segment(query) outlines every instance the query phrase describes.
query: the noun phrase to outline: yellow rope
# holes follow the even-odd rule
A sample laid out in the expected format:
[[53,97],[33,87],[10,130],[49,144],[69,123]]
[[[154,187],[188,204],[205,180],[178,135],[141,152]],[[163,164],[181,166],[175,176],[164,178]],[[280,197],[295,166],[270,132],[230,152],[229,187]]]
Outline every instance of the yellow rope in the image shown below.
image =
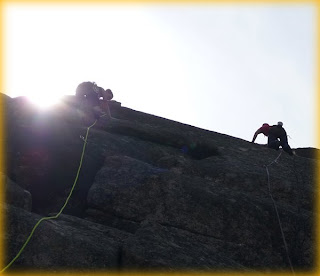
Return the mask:
[[97,120],[95,120],[95,122],[87,128],[87,130],[84,142],[83,148],[77,173],[71,190],[64,204],[59,212],[55,216],[45,217],[41,218],[36,224],[33,228],[30,234],[18,253],[7,266],[3,268],[0,272],[1,273],[2,273],[10,267],[19,257],[29,242],[34,233],[36,229],[40,224],[42,222],[46,220],[54,219],[58,218],[65,208],[75,188],[79,175],[82,165],[84,155],[87,142],[87,140],[90,128],[94,126],[97,122]]

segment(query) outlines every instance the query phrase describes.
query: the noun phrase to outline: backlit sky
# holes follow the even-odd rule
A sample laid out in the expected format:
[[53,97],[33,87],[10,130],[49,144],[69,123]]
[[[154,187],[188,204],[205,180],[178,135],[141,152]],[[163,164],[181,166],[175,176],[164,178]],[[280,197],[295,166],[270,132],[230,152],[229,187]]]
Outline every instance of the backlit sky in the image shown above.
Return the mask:
[[[162,5],[158,4],[94,5],[41,5],[7,4],[5,11],[5,93],[12,97],[27,95],[52,102],[54,97],[74,93],[78,84],[84,81],[94,81],[100,86],[112,89],[115,99],[126,107],[251,141],[254,132],[264,123],[275,124],[281,120],[289,136],[289,144],[293,147],[316,147],[316,70],[316,7],[311,4],[228,5],[214,4],[190,4]],[[255,142],[264,144],[268,141],[261,133]]]

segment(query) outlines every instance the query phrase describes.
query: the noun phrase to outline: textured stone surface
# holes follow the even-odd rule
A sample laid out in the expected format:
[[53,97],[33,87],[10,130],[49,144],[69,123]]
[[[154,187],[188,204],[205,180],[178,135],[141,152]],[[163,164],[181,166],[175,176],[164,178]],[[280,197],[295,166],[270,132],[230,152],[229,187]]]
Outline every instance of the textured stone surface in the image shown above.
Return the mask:
[[[101,120],[90,130],[79,178],[71,198],[62,216],[58,220],[45,222],[36,232],[25,251],[12,267],[13,270],[28,268],[56,271],[63,269],[114,269],[118,270],[207,271],[226,270],[255,271],[290,270],[288,260],[275,210],[269,193],[268,182],[278,210],[289,251],[289,255],[295,270],[311,270],[315,265],[314,209],[315,197],[315,169],[318,163],[315,149],[297,149],[294,157],[277,151],[233,137],[183,124],[129,109],[116,102],[110,102],[110,109],[115,121]],[[90,116],[85,118],[77,108],[73,96],[68,96],[56,110],[42,113],[33,109],[24,98],[5,98],[7,127],[6,146],[7,175],[16,184],[6,208],[8,219],[6,235],[8,261],[15,255],[38,219],[50,213],[57,213],[63,205],[73,185],[79,164],[87,127],[94,122]],[[268,166],[269,182],[266,166],[278,158],[278,162]]]
[[5,200],[7,204],[11,204],[17,207],[23,208],[24,209],[28,211],[31,211],[32,207],[32,198],[30,192],[27,191],[23,189],[18,185],[14,182],[9,179],[9,178],[2,174],[0,174],[1,180],[2,178],[1,183],[5,184],[4,185],[5,195]]
[[[42,222],[35,232],[32,238],[19,258],[12,267],[12,270],[30,269],[59,271],[71,268],[78,270],[85,270],[93,268],[105,269],[118,268],[119,264],[120,249],[121,240],[125,240],[128,235],[117,230],[85,221],[75,217],[67,216],[62,216],[61,219]],[[5,209],[8,218],[6,226],[8,230],[6,236],[8,243],[6,259],[7,263],[14,257],[24,243],[36,222],[41,218],[40,216],[8,205]]]

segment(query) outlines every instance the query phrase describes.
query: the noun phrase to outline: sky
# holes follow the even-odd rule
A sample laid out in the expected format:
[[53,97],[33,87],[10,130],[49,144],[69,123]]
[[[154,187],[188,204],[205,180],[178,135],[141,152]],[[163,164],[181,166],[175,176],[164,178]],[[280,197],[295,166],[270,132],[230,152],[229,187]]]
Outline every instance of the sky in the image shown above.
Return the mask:
[[[5,93],[12,97],[24,95],[50,103],[62,95],[75,94],[76,86],[84,81],[93,81],[105,89],[109,88],[113,91],[114,99],[126,107],[198,127],[226,134],[250,141],[255,131],[264,123],[275,124],[281,120],[289,136],[289,144],[293,147],[320,147],[316,138],[316,42],[316,7],[312,4],[162,4],[111,4],[89,5],[71,4],[67,5],[29,4],[6,4],[4,16],[5,79]],[[255,142],[263,144],[268,140],[261,133]]]

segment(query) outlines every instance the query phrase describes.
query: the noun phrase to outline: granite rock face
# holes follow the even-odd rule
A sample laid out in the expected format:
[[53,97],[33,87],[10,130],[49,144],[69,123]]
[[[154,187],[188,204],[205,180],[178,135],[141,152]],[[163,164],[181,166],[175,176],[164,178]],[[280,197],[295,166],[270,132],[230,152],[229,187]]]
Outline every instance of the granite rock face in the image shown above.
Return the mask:
[[[136,270],[151,271],[290,271],[289,257],[295,271],[311,271],[315,266],[315,236],[314,229],[316,170],[318,158],[316,149],[297,149],[294,156],[240,139],[125,108],[119,102],[110,101],[111,115],[118,120],[109,122],[102,119],[90,129],[79,177],[72,195],[62,215],[55,219],[42,222],[22,254],[9,269],[15,271],[28,269],[34,270],[121,271]],[[3,178],[6,185],[6,201],[2,207],[7,217],[5,236],[7,264],[17,254],[36,222],[44,216],[52,216],[60,211],[75,181],[88,125],[94,122],[93,118],[81,116],[73,96],[67,96],[61,105],[50,111],[38,111],[24,98],[13,98],[3,97],[6,109],[6,126],[5,145],[7,170]],[[287,253],[273,202],[270,196],[269,187],[276,205],[287,246]]]

